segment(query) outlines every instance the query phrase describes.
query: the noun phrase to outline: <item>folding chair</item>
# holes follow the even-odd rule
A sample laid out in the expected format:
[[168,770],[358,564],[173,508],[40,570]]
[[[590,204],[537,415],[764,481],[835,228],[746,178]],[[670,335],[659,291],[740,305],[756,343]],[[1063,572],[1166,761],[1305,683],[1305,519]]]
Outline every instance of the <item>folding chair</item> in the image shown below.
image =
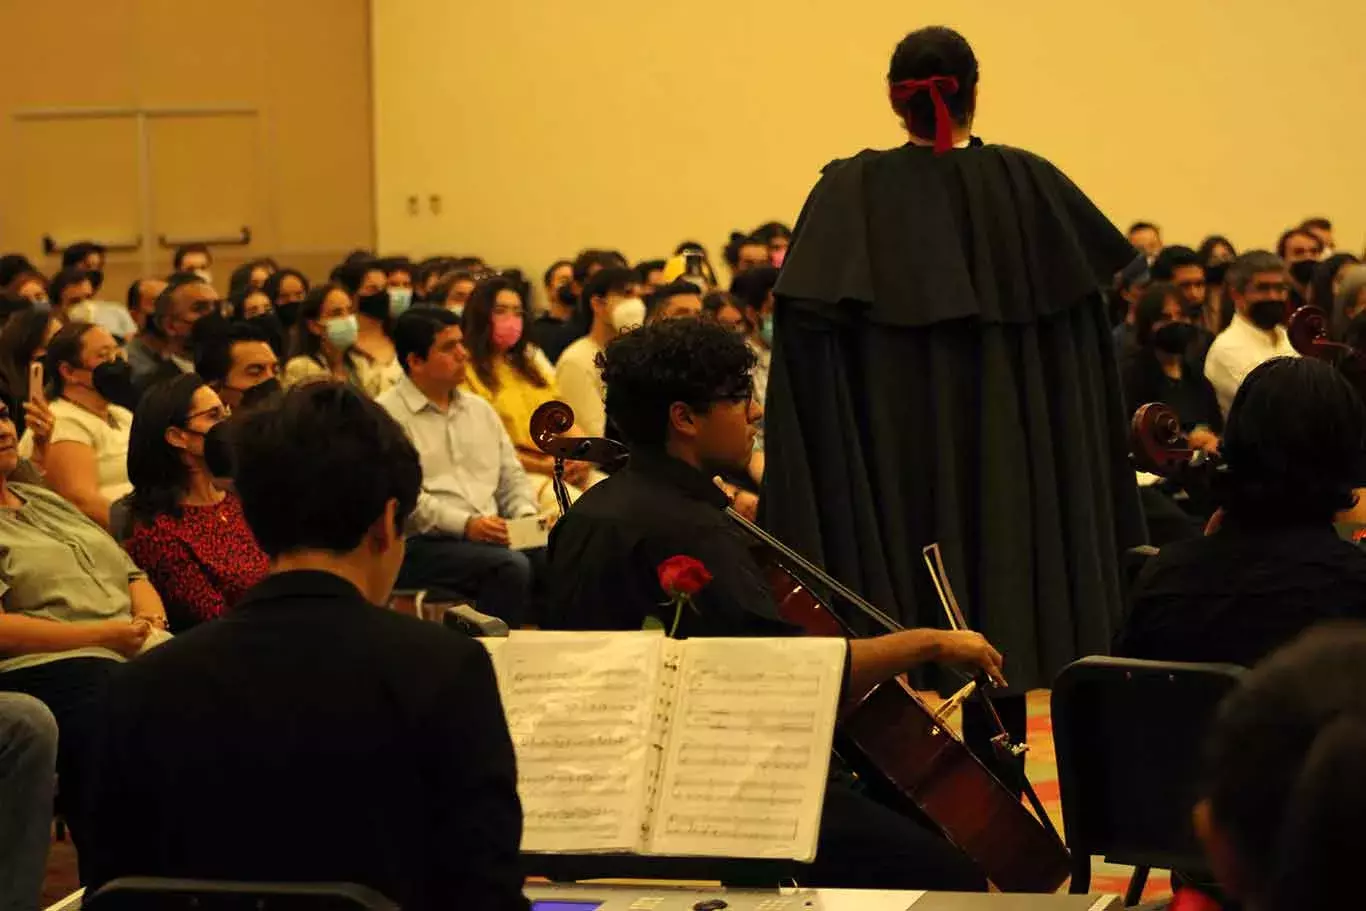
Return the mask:
[[1244,669],[1235,665],[1162,662],[1090,656],[1071,664],[1059,674],[1052,691],[1052,720],[1066,840],[1073,857],[1071,893],[1089,891],[1092,855],[1103,855],[1107,861],[1136,867],[1125,897],[1125,907],[1138,904],[1151,867],[1175,869],[1211,880],[1191,824],[1191,812],[1196,800],[1205,734],[1220,700],[1235,687]]

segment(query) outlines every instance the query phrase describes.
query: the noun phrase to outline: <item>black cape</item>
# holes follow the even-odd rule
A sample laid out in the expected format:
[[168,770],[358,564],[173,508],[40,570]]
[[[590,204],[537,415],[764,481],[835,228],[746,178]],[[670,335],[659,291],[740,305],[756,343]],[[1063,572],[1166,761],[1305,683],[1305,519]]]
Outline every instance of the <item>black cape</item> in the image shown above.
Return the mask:
[[1013,690],[1046,686],[1066,663],[1082,655],[1106,652],[1121,615],[1120,554],[1146,538],[1132,468],[1128,465],[1124,411],[1112,336],[1099,290],[1136,257],[1128,241],[1058,169],[1030,152],[977,142],[939,157],[926,147],[871,151],[829,164],[804,205],[776,290],[775,342],[766,405],[767,462],[763,500],[764,525],[910,627],[946,625],[922,560],[921,547],[937,540],[968,622],[1004,653]]

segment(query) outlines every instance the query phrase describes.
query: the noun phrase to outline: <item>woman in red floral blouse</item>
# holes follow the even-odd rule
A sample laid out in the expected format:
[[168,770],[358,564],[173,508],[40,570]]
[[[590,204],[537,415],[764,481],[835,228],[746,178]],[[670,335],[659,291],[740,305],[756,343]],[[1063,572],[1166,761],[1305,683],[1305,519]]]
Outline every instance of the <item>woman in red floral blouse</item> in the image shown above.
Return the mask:
[[129,480],[134,484],[131,506],[134,528],[124,547],[163,597],[171,631],[181,632],[231,609],[245,592],[266,576],[269,563],[246,523],[237,497],[215,487],[204,461],[204,434],[227,417],[228,411],[214,391],[197,375],[186,374],[150,387],[139,402],[132,425],[128,457]]

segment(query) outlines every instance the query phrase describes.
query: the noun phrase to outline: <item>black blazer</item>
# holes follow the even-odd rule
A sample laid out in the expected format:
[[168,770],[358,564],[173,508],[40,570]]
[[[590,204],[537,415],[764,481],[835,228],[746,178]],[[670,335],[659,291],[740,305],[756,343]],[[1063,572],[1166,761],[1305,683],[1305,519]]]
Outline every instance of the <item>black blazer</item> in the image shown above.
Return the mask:
[[456,632],[371,606],[351,584],[326,572],[292,572],[268,577],[223,618],[195,629],[129,663],[111,684],[87,850],[91,887],[128,875],[271,881],[347,881],[375,888],[409,911],[456,908],[525,909],[518,852],[521,832],[514,754],[489,658],[480,644]]

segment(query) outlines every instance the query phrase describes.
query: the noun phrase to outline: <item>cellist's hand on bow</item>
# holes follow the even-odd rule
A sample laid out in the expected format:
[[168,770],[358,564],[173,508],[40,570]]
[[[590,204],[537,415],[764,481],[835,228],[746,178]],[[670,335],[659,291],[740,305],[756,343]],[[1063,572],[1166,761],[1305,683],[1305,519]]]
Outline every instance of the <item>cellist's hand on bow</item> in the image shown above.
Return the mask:
[[939,631],[937,644],[939,652],[938,660],[942,663],[963,665],[977,668],[985,672],[990,680],[998,686],[1006,686],[1007,682],[1003,674],[1003,657],[981,634],[970,630]]

